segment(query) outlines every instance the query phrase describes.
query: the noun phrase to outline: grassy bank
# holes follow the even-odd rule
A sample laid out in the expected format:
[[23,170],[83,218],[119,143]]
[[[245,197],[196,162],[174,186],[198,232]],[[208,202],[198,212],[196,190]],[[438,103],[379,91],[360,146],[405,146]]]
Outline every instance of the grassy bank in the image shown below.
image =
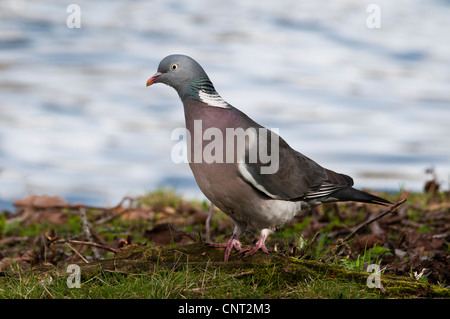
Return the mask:
[[[113,208],[90,207],[79,204],[70,204],[60,197],[39,196],[29,197],[15,202],[17,212],[6,212],[0,216],[0,298],[328,298],[449,297],[449,255],[450,195],[442,192],[381,194],[394,203],[403,198],[409,199],[396,210],[357,232],[348,242],[342,242],[352,231],[386,209],[377,206],[354,203],[344,203],[324,205],[316,208],[286,225],[269,239],[268,247],[272,247],[272,254],[257,253],[254,258],[243,259],[239,253],[235,252],[227,265],[222,262],[223,250],[209,247],[203,243],[209,239],[216,242],[225,241],[230,235],[232,225],[226,215],[216,210],[211,215],[208,234],[206,226],[209,212],[209,203],[186,201],[171,190],[159,190],[137,198],[127,198]],[[367,279],[372,273],[365,272],[370,264],[379,266],[382,288],[367,288]],[[69,288],[70,283],[76,282],[75,273],[66,269],[69,264],[80,265],[80,288]],[[249,232],[241,240],[249,245],[256,240],[257,235]],[[130,268],[122,265],[125,261],[134,265]]]

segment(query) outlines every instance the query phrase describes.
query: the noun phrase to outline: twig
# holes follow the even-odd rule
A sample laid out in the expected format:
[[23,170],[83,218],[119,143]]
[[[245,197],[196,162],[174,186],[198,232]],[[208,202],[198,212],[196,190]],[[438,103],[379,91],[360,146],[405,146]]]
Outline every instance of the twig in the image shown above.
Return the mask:
[[78,240],[67,240],[61,239],[63,240],[58,240],[57,243],[62,243],[69,244],[67,243],[75,244],[84,245],[98,248],[104,250],[110,251],[116,253],[120,252],[120,250],[103,245],[93,242],[82,241]]
[[68,242],[70,243],[86,245],[94,247],[101,249],[110,251],[116,253],[120,252],[120,250],[103,245],[94,242],[90,242],[75,240],[69,240]]
[[[80,208],[80,210],[79,210],[82,221],[82,225],[83,231],[86,236],[86,237],[89,242],[93,242],[93,238],[90,231],[89,226],[87,221],[86,212],[85,208]],[[93,246],[92,245],[92,250],[95,258],[98,259],[100,259],[100,255],[98,250],[97,247]]]
[[75,254],[79,256],[85,263],[89,263],[89,261],[80,253],[72,246],[71,247],[70,243],[66,242],[65,243],[69,248],[75,252]]
[[360,225],[347,236],[345,238],[342,243],[344,243],[348,242],[358,231],[366,227],[370,224],[381,218],[386,215],[394,211],[395,209],[406,201],[406,198],[398,202],[385,211],[373,218],[367,221]]
[[61,209],[78,210],[82,208],[87,209],[104,211],[106,212],[113,211],[118,208],[122,206],[123,202],[127,200],[134,201],[134,199],[128,196],[125,196],[116,206],[110,207],[103,207],[90,205],[86,205],[81,203],[75,203],[59,204],[44,206],[37,205],[33,204],[16,206],[22,208],[26,208],[30,207],[45,210],[57,209]]
[[206,242],[210,242],[210,222],[212,215],[214,211],[214,204],[212,203],[210,203],[210,207],[206,221],[205,225],[206,227]]
[[111,209],[107,210],[108,211],[114,210],[122,206],[122,205],[125,200],[129,200],[129,207],[122,210],[112,215],[102,218],[95,222],[96,225],[99,225],[104,223],[109,222],[114,219],[118,217],[119,217],[125,213],[126,213],[131,210],[135,199],[130,197],[124,197],[116,206]]
[[126,208],[114,214],[107,216],[96,221],[95,224],[98,225],[109,222],[114,219],[121,216],[122,215],[127,212],[131,210],[131,208]]

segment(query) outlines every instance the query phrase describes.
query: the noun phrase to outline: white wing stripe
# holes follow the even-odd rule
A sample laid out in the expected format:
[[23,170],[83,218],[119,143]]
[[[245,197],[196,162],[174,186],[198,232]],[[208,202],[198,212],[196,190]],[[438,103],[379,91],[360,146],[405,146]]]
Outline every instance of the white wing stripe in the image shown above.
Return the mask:
[[258,184],[246,167],[245,163],[239,163],[239,171],[244,179],[251,184],[256,188],[267,195],[268,196],[274,199],[281,199],[279,196],[272,194],[268,191],[265,188],[265,187],[260,184]]
[[306,193],[304,197],[305,199],[322,197],[325,196],[329,195],[338,190],[342,188],[344,188],[343,187],[330,184],[323,184],[325,185],[321,185],[319,189],[315,191],[313,191]]

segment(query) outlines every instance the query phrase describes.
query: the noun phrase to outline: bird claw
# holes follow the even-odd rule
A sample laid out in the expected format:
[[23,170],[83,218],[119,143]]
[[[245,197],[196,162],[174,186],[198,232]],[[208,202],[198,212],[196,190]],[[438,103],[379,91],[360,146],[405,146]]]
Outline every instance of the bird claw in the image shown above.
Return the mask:
[[264,236],[262,236],[257,242],[253,248],[245,253],[244,257],[247,257],[252,255],[258,251],[260,249],[264,251],[265,253],[269,253],[269,252],[265,245],[265,241],[266,237]]
[[224,243],[211,243],[209,244],[213,247],[223,247],[227,248],[225,250],[224,261],[227,262],[231,253],[231,251],[233,247],[240,252],[242,251],[242,249],[240,241],[233,235],[230,240]]
[[[210,243],[211,246],[216,247],[223,247],[227,248],[225,250],[224,261],[227,262],[231,253],[231,251],[233,247],[240,252],[244,251],[240,242],[237,238],[237,236],[233,235],[227,242],[223,243]],[[252,255],[258,251],[260,249],[264,251],[265,253],[269,253],[269,252],[265,245],[266,235],[262,235],[253,248],[245,252],[244,257],[244,258]]]

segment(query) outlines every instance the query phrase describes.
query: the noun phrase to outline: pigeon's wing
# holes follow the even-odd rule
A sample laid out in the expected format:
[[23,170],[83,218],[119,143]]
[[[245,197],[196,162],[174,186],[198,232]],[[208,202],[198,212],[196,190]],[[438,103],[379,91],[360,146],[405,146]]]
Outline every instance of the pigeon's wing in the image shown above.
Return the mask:
[[[299,200],[303,199],[308,200],[325,197],[343,188],[351,187],[354,184],[352,178],[346,175],[336,173],[330,170],[324,168],[309,158],[294,150],[280,137],[276,134],[268,130],[267,139],[267,150],[258,149],[259,152],[263,151],[263,155],[270,154],[265,158],[266,162],[261,161],[261,156],[259,156],[257,161],[251,161],[248,155],[245,162],[239,164],[239,171],[242,178],[256,189],[271,198],[286,200]],[[255,145],[247,145],[247,155],[254,149]],[[258,139],[261,140],[261,132],[259,132]],[[273,147],[274,143],[278,144]],[[270,161],[266,160],[270,157]]]

